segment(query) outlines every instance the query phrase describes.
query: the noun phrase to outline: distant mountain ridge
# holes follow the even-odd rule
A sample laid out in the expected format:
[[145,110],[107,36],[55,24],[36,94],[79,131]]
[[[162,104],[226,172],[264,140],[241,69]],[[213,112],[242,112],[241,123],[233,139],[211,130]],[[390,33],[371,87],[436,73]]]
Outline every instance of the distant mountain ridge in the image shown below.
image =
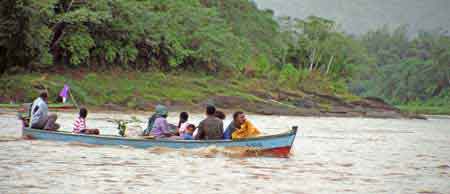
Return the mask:
[[439,29],[450,30],[450,0],[254,0],[261,9],[270,9],[274,10],[277,16],[289,16],[299,18],[305,18],[311,15],[315,15],[336,21],[344,31],[355,34],[360,34],[372,29],[378,28],[386,24],[390,26],[409,25],[410,32],[414,33],[420,30],[434,30]]

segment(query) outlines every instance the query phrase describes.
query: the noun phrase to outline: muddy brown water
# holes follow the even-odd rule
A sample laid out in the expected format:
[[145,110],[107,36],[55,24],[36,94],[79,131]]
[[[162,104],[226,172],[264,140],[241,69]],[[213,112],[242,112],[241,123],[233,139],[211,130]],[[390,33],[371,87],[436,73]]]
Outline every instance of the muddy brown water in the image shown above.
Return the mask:
[[[0,109],[0,193],[246,193],[416,193],[450,193],[450,117],[438,117],[425,120],[297,117],[249,115],[248,118],[266,133],[276,133],[284,131],[293,125],[300,125],[300,130],[290,157],[286,159],[265,157],[242,157],[240,150],[228,150],[217,148],[210,148],[191,150],[178,150],[165,148],[137,149],[126,147],[97,146],[74,143],[53,142],[34,140],[21,140],[20,125],[15,112]],[[128,119],[133,115],[143,121],[139,127],[145,126],[146,114],[104,113],[89,114],[87,126],[101,128],[103,134],[116,134],[115,125],[107,119]],[[58,113],[60,122],[64,128],[70,130],[76,114],[70,112]],[[196,124],[201,119],[202,115],[195,114],[190,120]],[[174,123],[177,121],[176,113],[172,113],[168,120]]]

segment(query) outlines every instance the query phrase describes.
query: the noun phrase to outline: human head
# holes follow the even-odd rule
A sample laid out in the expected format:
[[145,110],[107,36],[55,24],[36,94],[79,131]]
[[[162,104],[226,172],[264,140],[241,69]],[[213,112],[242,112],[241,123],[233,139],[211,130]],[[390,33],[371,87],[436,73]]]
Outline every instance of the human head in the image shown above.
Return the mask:
[[39,96],[41,98],[43,99],[41,100],[47,101],[48,97],[48,96],[47,92],[43,91],[45,92],[41,92]]
[[233,120],[235,123],[240,125],[244,123],[246,119],[245,116],[245,115],[242,111],[238,111],[234,113],[233,116]]
[[225,120],[226,116],[224,112],[220,111],[216,111],[215,114],[216,117],[222,120]]
[[168,113],[168,110],[166,106],[162,105],[157,105],[155,108],[155,114],[162,117],[167,117]]
[[180,117],[179,119],[178,128],[180,128],[183,123],[187,122],[189,116],[187,112],[181,112],[179,116]]
[[86,108],[80,108],[79,115],[79,117],[84,118],[86,118],[88,113],[88,112]]
[[213,116],[215,114],[216,110],[216,108],[212,105],[208,105],[206,108],[206,115],[211,116]]
[[186,129],[186,133],[190,134],[194,134],[193,133],[195,130],[195,125],[191,124],[189,124]]
[[185,122],[188,120],[189,116],[190,115],[186,112],[181,112],[179,116],[180,118],[180,122],[184,123]]

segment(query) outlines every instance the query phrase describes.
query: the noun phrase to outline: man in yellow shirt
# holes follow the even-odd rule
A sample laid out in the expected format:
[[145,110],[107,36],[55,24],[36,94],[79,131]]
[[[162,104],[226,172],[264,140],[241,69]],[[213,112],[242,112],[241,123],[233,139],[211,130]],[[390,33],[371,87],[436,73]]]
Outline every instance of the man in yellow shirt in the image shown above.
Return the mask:
[[[240,112],[236,112],[233,116],[233,120],[229,127],[226,129],[231,131],[232,133],[231,132],[232,139],[236,139],[253,137],[258,136],[261,132],[247,119],[244,113],[239,111]],[[231,126],[235,129],[227,129],[231,127]]]

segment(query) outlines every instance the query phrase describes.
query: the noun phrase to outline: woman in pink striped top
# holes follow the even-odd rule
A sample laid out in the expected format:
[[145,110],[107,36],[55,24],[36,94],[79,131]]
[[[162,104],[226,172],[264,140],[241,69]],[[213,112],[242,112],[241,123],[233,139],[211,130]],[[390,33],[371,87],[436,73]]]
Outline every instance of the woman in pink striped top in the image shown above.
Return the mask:
[[75,133],[92,134],[98,135],[99,134],[99,130],[97,129],[87,129],[86,124],[86,118],[88,113],[86,108],[81,108],[79,113],[79,117],[75,120],[74,125],[73,132]]

